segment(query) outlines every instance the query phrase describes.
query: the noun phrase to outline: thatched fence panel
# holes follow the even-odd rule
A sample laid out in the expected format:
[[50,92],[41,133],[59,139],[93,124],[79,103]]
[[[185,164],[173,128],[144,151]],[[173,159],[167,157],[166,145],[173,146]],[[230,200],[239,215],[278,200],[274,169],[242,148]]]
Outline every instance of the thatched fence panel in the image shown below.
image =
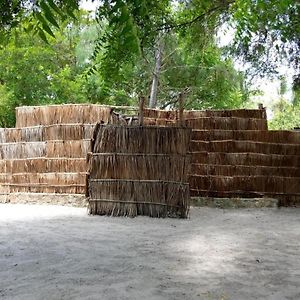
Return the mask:
[[154,127],[150,126],[146,127],[134,126],[130,127],[109,125],[107,126],[100,126],[95,137],[94,148],[91,150],[95,153],[133,153],[156,154],[181,154],[185,155],[188,151],[190,136],[190,131],[188,131],[184,128],[166,127]]
[[187,119],[185,122],[186,126],[193,129],[205,129],[209,130],[210,129],[233,130],[267,130],[267,121],[264,119],[253,119],[237,118],[233,117],[229,118],[223,117],[201,117],[203,118]]
[[263,166],[286,167],[300,167],[300,156],[292,155],[263,154],[261,153],[222,153],[198,152],[192,152],[191,155],[192,163],[208,164],[219,165],[244,165]]
[[187,176],[189,168],[189,157],[187,157],[188,147],[191,131],[185,128],[169,127],[133,126],[97,125],[93,134],[92,149],[93,153],[89,155],[89,181],[88,190],[90,210],[90,214],[105,214],[115,216],[135,216],[140,214],[155,217],[164,217],[168,216],[187,217],[189,206],[189,186],[187,182]]
[[45,156],[46,152],[46,146],[45,142],[18,142],[16,143],[6,143],[0,144],[0,159],[11,159],[28,158],[41,157]]
[[219,192],[232,192],[237,193],[239,190],[241,194],[250,192],[251,193],[261,193],[262,195],[266,193],[272,194],[273,193],[278,193],[295,194],[299,193],[299,186],[300,178],[298,177],[290,178],[292,177],[282,177],[276,176],[272,177],[268,176],[210,176],[194,175],[190,177],[190,183],[193,190],[199,190],[208,192],[212,191]]
[[85,185],[50,185],[48,183],[44,184],[39,183],[37,184],[31,183],[29,184],[9,184],[8,189],[10,193],[17,193],[15,192],[22,193],[48,193],[67,194],[84,194],[85,192]]
[[226,140],[222,140],[220,141],[191,141],[190,148],[191,152],[202,152],[200,151],[209,152],[215,152],[238,153],[259,153],[268,154],[291,155],[296,155],[300,154],[300,144],[283,144],[269,143],[248,141]]
[[110,154],[98,154],[96,153],[91,156],[89,164],[90,164],[90,177],[96,179],[130,179],[134,178],[136,180],[163,180],[188,182],[188,177],[190,162],[190,158],[184,155],[150,154],[145,155],[143,154],[127,154],[122,153]]
[[46,144],[46,157],[51,157],[51,158],[55,157],[76,158],[82,158],[87,156],[87,154],[90,150],[90,140],[74,140],[70,141],[66,140],[59,140],[55,141],[47,141]]
[[224,176],[259,176],[257,175],[266,176],[272,176],[295,177],[300,177],[300,168],[296,167],[280,167],[264,166],[252,165],[248,166],[242,165],[224,165],[216,164],[218,165],[208,164],[192,164],[190,174],[193,175],[201,175]]
[[14,184],[27,184],[25,183],[32,184],[30,183],[36,184],[63,185],[83,185],[85,184],[86,176],[86,172],[80,173],[59,173],[55,172],[57,173],[22,173],[12,174],[11,177],[11,183]]
[[197,141],[230,140],[243,140],[259,142],[275,143],[300,144],[300,133],[295,131],[283,131],[253,130],[201,130],[195,129],[192,133],[192,141]]
[[117,216],[124,216],[147,215],[154,217],[178,216],[186,219],[188,213],[189,201],[189,188],[188,184],[173,182],[175,183],[161,181],[119,180],[97,180],[91,179],[89,187],[90,199],[90,210],[91,214],[95,214]]
[[93,124],[101,120],[108,122],[110,117],[111,109],[110,107],[98,105],[82,104],[67,104],[65,105],[35,106],[36,107],[20,107],[16,108],[16,127],[25,127],[41,125],[66,124],[85,123],[89,123]]

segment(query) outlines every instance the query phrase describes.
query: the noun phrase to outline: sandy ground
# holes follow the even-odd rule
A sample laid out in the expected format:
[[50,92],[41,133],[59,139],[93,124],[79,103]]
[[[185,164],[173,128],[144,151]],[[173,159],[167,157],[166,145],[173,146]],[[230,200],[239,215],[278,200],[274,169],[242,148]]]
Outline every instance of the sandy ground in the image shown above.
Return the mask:
[[7,299],[112,299],[158,299],[235,299],[239,300],[254,299],[300,299],[300,209],[270,209],[226,210],[207,208],[193,208],[189,220],[163,219],[153,219],[146,217],[139,217],[134,219],[86,216],[86,209],[54,206],[39,206],[0,204],[0,299]]

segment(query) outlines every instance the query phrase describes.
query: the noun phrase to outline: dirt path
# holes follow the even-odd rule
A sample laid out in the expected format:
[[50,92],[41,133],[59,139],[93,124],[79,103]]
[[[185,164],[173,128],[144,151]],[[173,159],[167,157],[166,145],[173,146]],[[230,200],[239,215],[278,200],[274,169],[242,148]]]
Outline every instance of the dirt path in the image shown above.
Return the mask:
[[300,209],[271,209],[227,210],[204,208],[192,210],[190,220],[138,218],[133,219],[86,216],[86,209],[54,206],[40,206],[0,204],[0,299],[31,299],[88,299],[115,300],[206,299],[234,299],[238,300],[255,299],[296,299],[300,299]]

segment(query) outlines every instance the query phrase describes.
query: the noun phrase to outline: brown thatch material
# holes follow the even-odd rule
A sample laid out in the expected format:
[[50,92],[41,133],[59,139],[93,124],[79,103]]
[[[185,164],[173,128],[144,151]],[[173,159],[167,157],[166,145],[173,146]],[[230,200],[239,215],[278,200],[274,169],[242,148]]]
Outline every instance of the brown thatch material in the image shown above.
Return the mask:
[[48,140],[79,140],[83,139],[84,135],[83,129],[84,131],[83,125],[79,124],[56,124],[54,125],[50,125],[46,127],[45,128],[45,139]]
[[225,176],[271,176],[294,177],[300,177],[300,168],[296,167],[279,167],[251,165],[250,166],[240,165],[223,165],[217,164],[219,165],[207,164],[191,164],[191,170],[190,175],[202,175]]
[[3,173],[9,172],[11,171],[7,171],[7,165],[6,160],[0,159],[0,174]]
[[12,175],[9,173],[0,173],[0,183],[7,183],[11,182]]
[[[196,110],[184,111],[184,119],[192,119],[206,117],[224,117],[228,118],[233,117],[250,119],[248,118],[262,119],[266,119],[265,109],[237,109],[235,110]],[[177,117],[177,111],[172,111],[153,109],[145,109],[144,112],[145,117],[149,118],[158,119],[164,119],[175,120]]]
[[14,184],[29,184],[33,183],[35,184],[40,183],[50,185],[62,185],[60,186],[69,185],[84,185],[85,183],[86,172],[80,173],[59,173],[55,172],[57,173],[24,173],[12,174],[11,177],[11,183]]
[[184,117],[185,119],[189,119],[205,117],[224,117],[228,118],[232,117],[239,118],[243,118],[250,119],[248,118],[261,119],[265,119],[266,117],[265,110],[263,109],[238,109],[234,110],[207,110],[201,111],[197,110],[185,111],[184,113]]
[[147,108],[145,109],[144,110],[144,116],[145,118],[154,119],[162,119],[175,120],[177,117],[177,111],[170,111],[166,110],[152,109]]
[[91,214],[105,214],[115,216],[129,216],[133,217],[140,214],[155,217],[164,217],[168,216],[187,217],[189,206],[189,186],[186,182],[187,178],[189,157],[186,157],[191,130],[184,128],[155,127],[103,125],[97,124],[93,135],[92,148],[94,153],[88,156],[90,174],[88,184],[88,191]]
[[50,193],[69,194],[84,194],[85,190],[85,185],[63,185],[65,186],[59,185],[52,185],[39,183],[37,184],[29,183],[31,184],[11,184],[7,187],[10,193],[17,193],[15,192],[23,193]]
[[195,129],[192,133],[192,140],[196,141],[199,140],[203,141],[224,140],[244,140],[260,142],[277,143],[300,144],[300,132],[292,131],[284,131],[254,130],[201,130]]
[[90,140],[81,140],[69,141],[59,140],[57,141],[47,141],[46,144],[46,157],[55,157],[76,158],[82,158],[87,156],[87,154],[90,150]]
[[36,126],[32,127],[28,127],[20,128],[21,135],[21,139],[20,141],[30,142],[39,141],[44,141],[45,139],[45,128],[42,126]]
[[253,119],[240,118],[232,117],[228,118],[224,117],[203,117],[201,118],[189,119],[185,120],[186,126],[193,129],[210,129],[233,130],[267,130],[267,120],[263,119],[257,119],[251,118]]
[[16,143],[6,143],[0,144],[0,159],[11,159],[28,158],[41,157],[45,156],[46,152],[46,143],[44,142],[18,142]]
[[223,140],[221,141],[191,141],[190,148],[191,152],[202,152],[200,151],[209,152],[216,152],[239,153],[260,153],[269,154],[292,155],[296,155],[300,154],[300,144],[282,144],[270,143],[247,141]]
[[102,119],[104,122],[108,122],[110,117],[111,108],[106,106],[85,104],[68,104],[66,105],[35,106],[31,107],[18,107],[16,110],[16,127],[26,127],[40,125],[64,124],[85,123],[89,123],[93,124]]
[[109,125],[105,126],[101,125],[95,136],[94,148],[91,151],[95,153],[126,153],[173,154],[181,154],[185,155],[188,151],[190,137],[191,131],[185,128],[167,127],[155,127],[149,126],[145,127],[135,126],[121,126]]
[[190,159],[188,156],[180,155],[156,154],[123,154],[118,153],[116,154],[93,154],[90,160],[90,176],[94,179],[130,179],[134,178],[136,180],[154,180],[186,182],[188,181],[187,175],[189,171]]
[[205,191],[210,192],[229,192],[237,194],[238,193],[255,193],[260,194],[273,193],[300,194],[300,189],[299,185],[300,179],[299,177],[294,178],[288,177],[282,177],[276,176],[272,177],[268,176],[210,176],[194,175],[190,177],[190,183],[191,189],[196,190],[200,190],[203,194]]
[[263,154],[259,153],[220,153],[198,152],[193,152],[191,158],[192,156],[192,163],[209,164],[219,165],[217,164],[226,165],[244,165],[263,166],[286,167],[300,167],[300,156],[292,155]]
[[177,217],[186,218],[189,210],[189,188],[188,184],[183,184],[159,181],[119,180],[111,180],[91,179],[89,185],[89,191],[90,197],[89,201],[90,213],[93,214],[117,216],[128,216],[133,217],[137,215],[147,215],[153,217]]

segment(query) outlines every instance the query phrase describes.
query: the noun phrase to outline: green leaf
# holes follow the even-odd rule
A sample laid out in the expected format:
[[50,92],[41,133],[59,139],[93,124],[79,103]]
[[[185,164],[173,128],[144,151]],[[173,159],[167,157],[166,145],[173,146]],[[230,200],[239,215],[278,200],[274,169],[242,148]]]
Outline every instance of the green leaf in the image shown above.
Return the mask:
[[52,14],[51,10],[48,5],[44,2],[41,3],[41,8],[43,9],[44,15],[44,16],[47,20],[48,21],[56,27],[59,28],[59,26],[56,20],[55,19],[54,15]]
[[49,43],[46,36],[44,32],[41,28],[38,28],[38,34],[43,41],[48,44],[49,44]]
[[62,12],[61,11],[58,7],[53,1],[54,0],[47,0],[48,3],[51,8],[57,13],[62,16]]
[[51,36],[54,38],[55,38],[55,36],[53,32],[50,27],[46,24],[42,24],[43,29]]

